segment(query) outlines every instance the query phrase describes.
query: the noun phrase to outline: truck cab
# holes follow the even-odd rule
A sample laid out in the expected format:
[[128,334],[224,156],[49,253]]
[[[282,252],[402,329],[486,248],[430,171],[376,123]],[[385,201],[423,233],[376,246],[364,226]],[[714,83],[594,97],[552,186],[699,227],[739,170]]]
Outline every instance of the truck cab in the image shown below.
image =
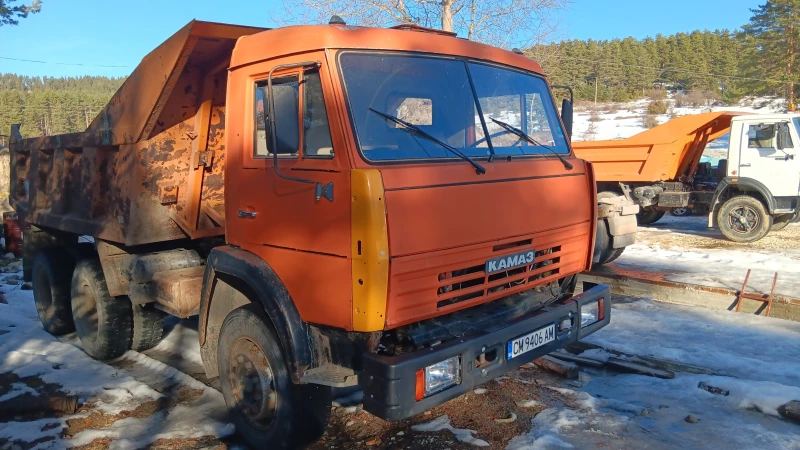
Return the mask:
[[723,233],[732,240],[744,241],[757,239],[765,235],[771,230],[781,229],[798,217],[800,194],[800,161],[798,157],[800,114],[760,114],[735,116],[731,121],[729,149],[727,161],[721,163],[719,169],[723,174],[714,196],[712,212],[709,216],[709,224],[717,223]]
[[[519,54],[460,39],[451,34],[408,25],[389,29],[354,27],[339,23],[265,30],[193,21],[147,56],[85,133],[23,140],[16,128],[12,145],[12,203],[27,225],[25,260],[43,327],[56,335],[76,330],[87,352],[98,359],[114,358],[129,349],[142,350],[157,344],[164,314],[199,317],[199,340],[207,377],[218,377],[238,432],[252,445],[295,449],[320,437],[328,423],[332,387],[360,386],[366,411],[388,420],[404,419],[434,407],[541,356],[579,340],[610,323],[610,291],[604,284],[577,286],[576,275],[592,266],[595,252],[610,253],[625,245],[625,227],[601,228],[592,165],[573,156],[569,135],[539,64]],[[92,236],[92,245],[79,244],[80,236]],[[571,105],[565,102],[561,115],[570,118]]]

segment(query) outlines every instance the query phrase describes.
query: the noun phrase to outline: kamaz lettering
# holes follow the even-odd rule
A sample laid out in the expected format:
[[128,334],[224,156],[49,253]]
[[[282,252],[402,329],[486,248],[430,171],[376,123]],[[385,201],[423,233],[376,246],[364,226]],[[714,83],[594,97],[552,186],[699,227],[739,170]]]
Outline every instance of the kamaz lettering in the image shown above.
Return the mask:
[[532,249],[531,251],[522,252],[517,254],[500,257],[487,260],[484,273],[489,274],[533,263],[535,257],[535,253]]

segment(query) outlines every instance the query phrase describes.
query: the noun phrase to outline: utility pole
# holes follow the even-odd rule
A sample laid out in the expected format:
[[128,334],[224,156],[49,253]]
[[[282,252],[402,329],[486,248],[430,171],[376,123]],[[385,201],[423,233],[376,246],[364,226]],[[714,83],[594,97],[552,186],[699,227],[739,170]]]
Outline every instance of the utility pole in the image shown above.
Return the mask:
[[88,115],[87,107],[85,105],[84,107],[84,115],[86,127],[88,129],[89,126]]
[[597,103],[598,89],[598,76],[596,72],[595,83],[595,87],[594,102],[595,107]]

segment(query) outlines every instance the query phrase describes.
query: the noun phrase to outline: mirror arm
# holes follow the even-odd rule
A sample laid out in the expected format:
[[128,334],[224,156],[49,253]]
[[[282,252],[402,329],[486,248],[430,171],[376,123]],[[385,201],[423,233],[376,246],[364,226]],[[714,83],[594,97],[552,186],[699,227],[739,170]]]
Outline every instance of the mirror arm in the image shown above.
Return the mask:
[[573,90],[570,86],[564,85],[552,85],[553,90],[554,89],[566,89],[570,94],[570,103],[574,105],[574,94]]
[[270,132],[273,152],[273,167],[277,176],[283,179],[315,185],[315,199],[318,203],[323,197],[332,203],[334,199],[333,190],[333,181],[323,185],[319,181],[287,175],[280,172],[278,165],[277,140],[274,101],[272,86],[273,73],[277,70],[284,69],[313,67],[317,68],[322,64],[318,61],[307,61],[298,63],[278,65],[272,68],[269,73],[267,79],[269,103],[269,115],[264,118],[265,122],[269,119]]

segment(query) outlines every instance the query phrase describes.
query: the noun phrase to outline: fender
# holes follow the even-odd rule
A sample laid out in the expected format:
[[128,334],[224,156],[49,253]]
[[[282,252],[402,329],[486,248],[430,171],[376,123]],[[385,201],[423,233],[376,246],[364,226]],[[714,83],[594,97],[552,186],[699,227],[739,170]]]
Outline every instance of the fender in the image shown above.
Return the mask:
[[718,209],[719,198],[727,189],[740,186],[760,193],[766,201],[767,211],[771,215],[776,207],[775,199],[768,188],[762,183],[755,179],[744,177],[724,177],[719,183],[712,200],[708,222],[708,227],[713,227],[716,222],[716,218]]
[[208,316],[215,282],[219,274],[226,274],[239,280],[247,285],[257,297],[249,300],[261,303],[267,316],[271,321],[280,340],[292,380],[297,384],[305,370],[311,367],[314,356],[314,346],[310,338],[312,334],[307,324],[303,322],[285,286],[271,267],[258,256],[248,251],[233,246],[222,246],[212,249],[207,259],[206,271],[204,276],[199,310],[199,339],[201,348],[206,347]]

